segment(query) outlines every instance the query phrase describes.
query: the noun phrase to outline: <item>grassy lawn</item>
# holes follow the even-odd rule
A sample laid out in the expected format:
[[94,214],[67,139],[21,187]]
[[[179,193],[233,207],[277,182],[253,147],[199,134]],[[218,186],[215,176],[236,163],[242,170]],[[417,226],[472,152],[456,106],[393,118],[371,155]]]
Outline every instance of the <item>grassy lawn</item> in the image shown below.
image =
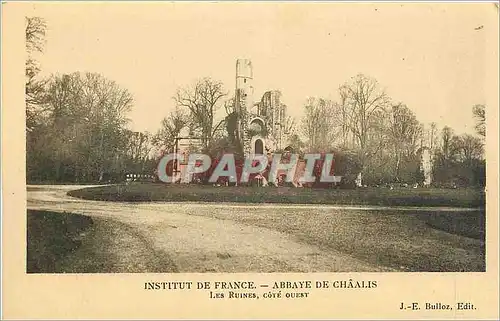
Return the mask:
[[68,192],[68,195],[84,199],[93,200],[135,202],[164,201],[227,202],[266,203],[312,204],[365,205],[405,206],[434,206],[457,207],[485,207],[485,195],[483,191],[472,189],[403,188],[391,190],[387,188],[365,188],[348,190],[342,189],[318,189],[282,187],[278,188],[270,187],[265,188],[259,187],[219,187],[195,185],[172,185],[152,183],[134,183],[127,185],[123,184],[117,185],[85,188]]
[[421,213],[416,216],[430,227],[450,233],[480,240],[485,243],[485,234],[486,224],[485,210],[480,211],[468,212],[461,213],[451,212],[443,212]]
[[54,273],[58,268],[60,262],[68,255],[76,251],[82,244],[82,239],[87,231],[91,229],[93,222],[91,218],[86,216],[73,214],[64,214],[42,211],[28,210],[27,215],[27,273]]
[[176,267],[167,254],[157,251],[140,235],[131,227],[118,221],[99,218],[93,218],[75,214],[28,210],[27,239],[27,273],[141,273],[145,272],[158,273],[166,273],[177,272]]
[[191,214],[229,220],[279,231],[292,235],[302,242],[318,246],[325,251],[336,251],[375,265],[393,268],[398,271],[411,272],[480,272],[485,270],[484,211],[451,212],[441,213],[434,211],[363,210],[337,209],[279,209],[246,208],[242,210],[237,209],[225,210],[211,210],[193,209]]
[[[444,212],[429,210],[422,211],[385,209],[379,210],[366,210],[339,208],[322,208],[258,207],[194,206],[185,208],[185,214],[231,221],[290,234],[298,242],[317,246],[324,252],[347,254],[370,264],[392,268],[398,271],[438,271],[442,272],[485,271],[485,210]],[[156,247],[150,238],[134,226],[112,219],[43,211],[28,210],[27,243],[27,273],[139,273],[143,272],[160,273],[178,272],[178,268],[168,253]],[[167,226],[155,223],[154,227],[168,233],[171,222]],[[229,264],[230,257],[216,256]],[[213,238],[221,235],[207,235],[207,243]],[[283,266],[283,272],[295,271]],[[119,204],[129,209],[131,204]],[[162,211],[160,215],[166,215],[169,211]],[[183,228],[192,229],[189,224]],[[327,265],[323,271],[329,271]],[[200,227],[205,222],[200,220]]]

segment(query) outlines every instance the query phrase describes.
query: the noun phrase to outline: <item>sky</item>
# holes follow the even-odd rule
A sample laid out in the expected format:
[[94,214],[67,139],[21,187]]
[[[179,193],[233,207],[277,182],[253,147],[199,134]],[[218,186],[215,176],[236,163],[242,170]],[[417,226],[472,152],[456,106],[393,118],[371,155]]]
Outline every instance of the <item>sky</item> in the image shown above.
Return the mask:
[[81,72],[98,72],[129,90],[134,96],[134,107],[129,116],[133,130],[154,132],[159,129],[161,120],[176,106],[172,98],[177,88],[191,84],[197,79],[208,76],[223,82],[229,95],[234,94],[236,58],[252,59],[256,101],[268,90],[281,90],[284,103],[288,105],[290,115],[300,120],[306,97],[313,96],[337,99],[339,86],[359,73],[375,78],[394,101],[406,103],[423,123],[436,122],[439,127],[449,125],[458,133],[473,133],[472,105],[486,103],[485,82],[487,70],[488,39],[496,25],[497,8],[492,4],[433,4],[301,3],[157,3],[129,3],[112,4],[86,3],[45,3],[32,5],[32,15],[44,17],[48,26],[45,52],[39,58],[43,74]]

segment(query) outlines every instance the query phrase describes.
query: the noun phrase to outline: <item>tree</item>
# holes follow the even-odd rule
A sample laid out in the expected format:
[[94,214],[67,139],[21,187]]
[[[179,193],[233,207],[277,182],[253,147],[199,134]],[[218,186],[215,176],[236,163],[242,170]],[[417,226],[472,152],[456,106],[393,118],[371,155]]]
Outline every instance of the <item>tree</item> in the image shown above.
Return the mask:
[[152,135],[147,132],[136,132],[128,130],[124,130],[122,135],[126,142],[126,159],[129,163],[127,169],[136,173],[141,173],[144,171],[147,160],[148,161],[152,147]]
[[473,107],[473,115],[476,120],[476,124],[475,128],[478,134],[484,137],[485,137],[486,133],[485,118],[485,105],[478,104]]
[[379,152],[384,145],[384,140],[379,138],[384,134],[379,131],[385,127],[381,123],[386,119],[387,111],[387,107],[390,100],[385,91],[380,88],[378,82],[374,79],[361,74],[358,74],[339,88],[341,100],[342,123],[341,126],[348,131],[352,138],[353,146],[358,152],[362,170],[367,166],[368,159]]
[[348,90],[339,90],[340,102],[335,104],[335,108],[336,114],[341,116],[340,121],[340,126],[341,139],[342,139],[341,143],[344,148],[348,148],[349,144],[352,139],[350,141],[350,137],[352,134],[349,124],[348,119],[348,108],[347,104]]
[[308,98],[304,107],[304,116],[302,119],[302,131],[306,139],[306,143],[310,151],[323,151],[331,148],[333,141],[335,138],[334,115],[333,102],[329,100],[321,98]]
[[47,25],[46,27],[46,22],[43,18],[37,17],[25,17],[25,30],[26,48],[29,54],[35,51],[43,52],[46,33]]
[[[400,103],[393,106],[390,121],[389,135],[393,150],[393,154],[395,158],[395,174],[396,181],[401,181],[401,168],[415,162],[416,154],[422,134],[422,127],[414,114],[406,105]],[[413,167],[409,172],[415,173]]]
[[422,143],[421,145],[424,146],[428,147],[431,151],[435,151],[438,146],[438,132],[437,125],[435,122],[431,122],[428,126],[428,127],[423,128]]
[[[31,177],[58,181],[73,180],[103,180],[105,173],[117,169],[124,160],[127,147],[124,132],[127,122],[126,113],[131,109],[133,101],[132,95],[126,89],[122,88],[115,82],[95,73],[73,73],[68,75],[56,75],[49,78],[46,85],[42,107],[46,111],[43,120],[27,138],[28,168]],[[40,171],[45,171],[41,176]]]
[[161,127],[155,136],[153,140],[155,145],[159,148],[165,151],[170,152],[174,151],[175,145],[175,138],[178,137],[182,129],[185,128],[188,123],[188,114],[179,108],[175,108],[168,116],[163,119],[161,123]]
[[447,161],[451,159],[453,155],[452,150],[452,139],[454,135],[453,130],[453,129],[447,126],[446,126],[442,129],[441,138],[442,138],[441,145],[441,150],[442,158],[446,161]]
[[298,134],[292,134],[289,139],[289,146],[291,147],[292,151],[293,152],[297,153],[302,154],[303,150],[305,146],[304,142],[302,140]]
[[198,132],[205,150],[209,145],[225,120],[221,120],[218,124],[215,124],[215,112],[219,109],[222,99],[226,95],[221,82],[213,80],[209,78],[204,78],[191,87],[179,88],[174,99],[178,108],[186,108],[190,114],[190,125],[193,130]]
[[287,116],[284,120],[282,126],[282,132],[286,135],[292,135],[296,130],[296,125],[295,118],[294,118],[291,116]]
[[454,157],[459,161],[467,164],[471,164],[473,160],[479,160],[483,158],[483,144],[480,138],[473,136],[469,134],[464,134],[459,136],[454,136],[452,140],[452,149]]
[[36,78],[40,71],[40,67],[37,61],[34,57],[34,53],[42,53],[44,48],[45,42],[46,30],[47,28],[45,20],[39,17],[26,17],[25,23],[25,35],[27,58],[25,65],[25,77],[26,75],[25,90],[26,116],[26,124],[28,132],[32,131],[39,121],[39,115],[42,111],[37,108],[43,101],[43,92],[45,84],[45,81],[41,81]]
[[445,185],[468,186],[484,186],[485,182],[485,164],[483,152],[483,144],[481,139],[468,134],[458,135],[454,135],[451,128],[445,127],[442,132],[442,145],[436,156],[433,172],[436,183]]

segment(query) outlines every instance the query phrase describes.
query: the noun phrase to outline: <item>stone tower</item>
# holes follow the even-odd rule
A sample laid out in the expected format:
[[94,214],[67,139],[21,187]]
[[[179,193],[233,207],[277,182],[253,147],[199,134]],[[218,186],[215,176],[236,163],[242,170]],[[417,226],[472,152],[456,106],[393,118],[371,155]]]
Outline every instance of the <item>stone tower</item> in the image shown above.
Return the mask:
[[251,61],[248,59],[238,59],[236,65],[236,92],[239,97],[237,107],[242,108],[237,110],[238,113],[242,109],[246,109],[247,113],[253,106],[253,90],[254,92],[253,83],[253,70]]
[[245,153],[249,152],[249,146],[250,142],[246,134],[247,127],[248,115],[254,104],[253,96],[254,92],[253,83],[253,73],[252,64],[249,59],[238,59],[236,63],[236,79],[235,102],[235,110],[238,116],[237,129],[237,138],[243,144],[242,148]]

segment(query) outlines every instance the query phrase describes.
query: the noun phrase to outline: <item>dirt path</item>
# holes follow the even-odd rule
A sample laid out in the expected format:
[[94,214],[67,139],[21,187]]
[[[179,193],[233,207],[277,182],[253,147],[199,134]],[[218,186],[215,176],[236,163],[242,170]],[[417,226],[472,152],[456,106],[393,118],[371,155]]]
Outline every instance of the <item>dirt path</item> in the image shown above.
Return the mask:
[[347,255],[308,244],[289,234],[270,229],[207,216],[190,215],[193,210],[205,212],[238,211],[237,209],[218,204],[205,204],[195,206],[166,203],[143,204],[117,203],[79,200],[65,195],[67,191],[79,187],[69,186],[28,187],[28,209],[67,212],[91,216],[96,222],[93,232],[86,239],[82,247],[91,256],[96,256],[96,266],[89,267],[79,262],[64,262],[80,270],[90,270],[87,272],[318,272],[355,271],[385,271],[389,268],[372,265]]

